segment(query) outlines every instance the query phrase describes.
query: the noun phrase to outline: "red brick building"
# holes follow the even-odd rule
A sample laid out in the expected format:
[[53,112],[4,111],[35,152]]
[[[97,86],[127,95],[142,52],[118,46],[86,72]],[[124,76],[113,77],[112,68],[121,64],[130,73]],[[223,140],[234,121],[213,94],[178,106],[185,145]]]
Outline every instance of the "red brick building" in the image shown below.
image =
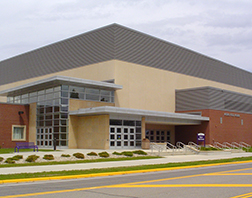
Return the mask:
[[15,143],[17,142],[24,141],[28,141],[29,133],[29,105],[11,104],[0,103],[0,144],[1,148],[11,148],[15,147]]

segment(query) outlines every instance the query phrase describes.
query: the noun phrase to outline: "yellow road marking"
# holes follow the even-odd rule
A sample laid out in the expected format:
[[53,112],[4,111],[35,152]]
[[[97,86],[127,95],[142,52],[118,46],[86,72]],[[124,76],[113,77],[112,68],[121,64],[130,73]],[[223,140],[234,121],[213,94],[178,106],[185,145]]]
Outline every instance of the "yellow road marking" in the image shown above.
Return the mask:
[[212,173],[206,174],[209,175],[222,174],[236,172],[244,171],[249,170],[251,170],[252,168],[245,168],[243,169],[238,169],[226,171],[224,171]]
[[250,193],[244,194],[232,197],[230,198],[247,198],[252,197],[252,192]]
[[[197,177],[202,176],[223,175],[244,174],[246,173],[230,173],[244,170],[248,170],[252,169],[252,168],[247,168],[245,169],[238,169],[207,174],[203,173],[204,174],[200,174],[185,176],[169,178],[153,180],[137,182],[128,183],[116,185],[103,186],[93,187],[83,188],[64,190],[52,191],[33,193],[15,195],[1,196],[0,197],[1,198],[11,198],[20,197],[33,196],[51,194],[70,192],[81,191],[96,189],[107,188],[154,188],[167,187],[171,188],[178,187],[252,187],[252,184],[150,184],[148,185],[144,183],[147,183],[172,180],[187,178]],[[114,173],[103,173],[86,175],[82,175],[64,176],[64,179],[68,179],[73,177],[76,178],[82,178],[87,176],[88,177],[97,177],[97,175],[102,176],[116,175],[120,175],[123,173],[121,172],[116,172]],[[195,166],[181,167],[168,168],[160,169],[163,171],[164,169],[168,170],[181,169],[196,167],[203,167],[199,165]],[[252,197],[252,193],[247,193],[249,194],[240,195],[233,198],[239,198],[239,196],[242,198],[248,197]],[[138,172],[140,171],[129,171],[123,174],[128,174]],[[34,178],[39,181],[46,179],[44,178]],[[148,172],[153,172],[153,169],[151,170],[142,170]],[[205,165],[208,166],[215,166],[213,165]],[[56,177],[49,177],[53,179]],[[159,169],[154,169],[154,170],[158,170]],[[30,180],[28,179],[23,179],[26,180]],[[137,185],[137,184],[141,184],[142,185]],[[62,180],[62,177],[58,177],[61,178]]]
[[42,192],[32,193],[24,194],[14,195],[0,196],[0,198],[13,198],[20,197],[35,196],[41,195],[52,194],[60,193],[69,192],[82,191],[86,190],[90,190],[104,188],[109,187],[107,186],[99,186],[97,187],[92,187],[82,188],[74,189],[62,190],[54,191]]
[[110,188],[151,188],[168,187],[201,187],[252,187],[252,184],[159,184],[141,185],[131,185],[124,184],[120,185],[116,185],[108,187]]
[[230,176],[228,175],[233,176],[237,176],[235,175],[244,176],[248,176],[252,175],[252,173],[225,173],[221,174],[215,174],[205,175],[208,176],[214,176],[221,175],[225,175]]
[[163,168],[154,169],[138,170],[130,171],[112,172],[106,173],[86,174],[79,175],[61,176],[56,176],[48,177],[34,178],[20,179],[0,180],[0,184],[11,183],[33,182],[38,181],[57,180],[68,179],[76,179],[85,178],[96,177],[109,176],[120,175],[129,174],[142,173],[155,172],[172,170],[189,169],[203,167],[207,167],[216,166],[233,164],[252,163],[252,160],[247,160],[249,161],[230,162],[221,163],[211,164],[198,165],[190,166],[175,167]]

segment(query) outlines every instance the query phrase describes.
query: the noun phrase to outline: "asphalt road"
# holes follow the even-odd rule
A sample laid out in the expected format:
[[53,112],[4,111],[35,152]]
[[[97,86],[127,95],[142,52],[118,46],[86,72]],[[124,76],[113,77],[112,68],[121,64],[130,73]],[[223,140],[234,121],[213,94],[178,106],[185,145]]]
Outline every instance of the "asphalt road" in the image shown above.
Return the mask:
[[243,198],[248,197],[252,197],[252,163],[243,163],[241,164],[234,164],[226,165],[184,169],[147,173],[143,173],[126,175],[102,177],[69,180],[49,181],[28,183],[8,184],[4,184],[0,185],[0,197],[50,197],[54,198],[63,197],[79,197],[106,198],[123,197],[131,198],[142,197],[146,198],[161,197],[191,197],[195,198],[210,197],[218,197],[222,198],[229,197]]

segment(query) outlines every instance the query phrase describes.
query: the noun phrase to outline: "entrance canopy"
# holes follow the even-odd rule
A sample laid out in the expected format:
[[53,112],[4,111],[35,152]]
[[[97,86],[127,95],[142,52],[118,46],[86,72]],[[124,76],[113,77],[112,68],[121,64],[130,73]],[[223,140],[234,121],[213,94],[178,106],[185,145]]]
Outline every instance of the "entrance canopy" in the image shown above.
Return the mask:
[[145,122],[148,123],[158,123],[162,124],[179,125],[196,125],[201,124],[202,121],[209,121],[209,117],[204,117],[197,115],[193,115],[182,113],[172,113],[168,112],[152,111],[135,109],[107,106],[103,106],[101,107],[96,107],[90,108],[80,109],[76,111],[71,111],[70,110],[69,115],[81,116],[102,115],[110,115],[111,118],[116,118],[117,116],[124,117],[130,119],[142,120],[140,119],[145,116]]

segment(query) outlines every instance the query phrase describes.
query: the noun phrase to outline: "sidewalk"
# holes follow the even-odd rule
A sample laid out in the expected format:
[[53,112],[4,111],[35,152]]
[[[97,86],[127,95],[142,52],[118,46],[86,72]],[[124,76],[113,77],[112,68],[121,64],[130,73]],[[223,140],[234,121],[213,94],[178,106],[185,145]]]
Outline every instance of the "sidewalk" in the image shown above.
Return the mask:
[[[139,160],[121,161],[106,162],[86,163],[76,164],[54,165],[36,166],[16,167],[0,168],[0,175],[5,174],[28,173],[56,171],[71,170],[84,170],[98,168],[108,168],[115,167],[134,166],[141,165],[160,164],[176,162],[182,162],[197,161],[208,160],[225,159],[239,157],[245,157],[252,156],[252,153],[226,153],[220,152],[222,153],[215,153],[192,155],[172,155],[162,157],[164,158],[154,159]],[[47,152],[24,152],[18,153],[24,156],[24,158],[30,155],[35,154],[40,156],[44,156],[46,154],[52,154],[55,156],[59,156],[63,153],[72,154],[76,152],[81,152],[85,154],[91,151],[90,150],[76,149],[67,149],[67,150],[52,152],[53,153]],[[13,154],[1,154],[2,157],[9,157],[13,156]],[[114,150],[109,150],[106,152],[110,153],[114,152]],[[91,150],[97,152],[101,152],[101,150]]]

